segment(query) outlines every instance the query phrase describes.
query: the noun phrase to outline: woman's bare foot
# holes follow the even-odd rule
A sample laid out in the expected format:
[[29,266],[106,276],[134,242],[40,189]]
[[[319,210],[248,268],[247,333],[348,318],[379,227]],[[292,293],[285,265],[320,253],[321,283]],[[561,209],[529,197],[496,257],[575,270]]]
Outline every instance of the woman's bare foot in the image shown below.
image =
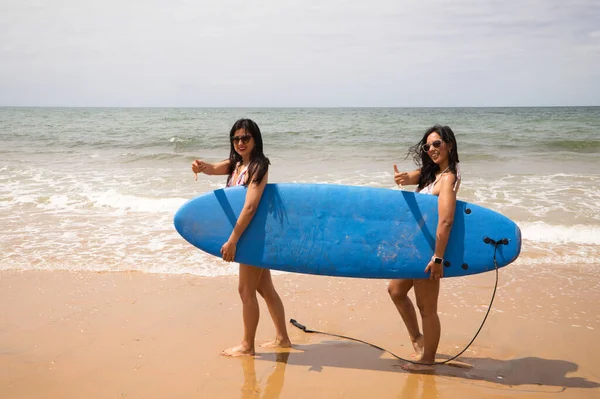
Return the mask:
[[291,348],[291,342],[288,337],[288,339],[276,339],[272,341],[261,344],[260,347],[267,348]]
[[246,346],[242,345],[241,345],[234,347],[223,350],[221,353],[222,356],[232,357],[245,356],[251,356],[255,355],[255,353],[254,348],[250,348]]
[[421,359],[423,355],[424,351],[424,337],[421,333],[412,343],[415,352],[411,355],[411,358],[416,359]]
[[419,373],[420,372],[425,372],[429,373],[434,371],[434,366],[432,365],[417,364],[407,363],[403,363],[400,367],[406,371]]

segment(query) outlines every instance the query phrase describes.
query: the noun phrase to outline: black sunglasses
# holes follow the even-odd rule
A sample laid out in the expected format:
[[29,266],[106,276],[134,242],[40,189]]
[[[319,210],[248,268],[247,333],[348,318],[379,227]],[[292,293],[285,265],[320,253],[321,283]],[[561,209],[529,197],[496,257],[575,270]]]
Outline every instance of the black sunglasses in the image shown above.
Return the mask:
[[252,136],[250,135],[245,135],[241,136],[234,136],[229,139],[234,143],[238,143],[247,144],[252,138]]
[[427,143],[423,145],[422,146],[423,151],[428,152],[432,146],[435,148],[440,148],[443,142],[442,140],[436,140],[430,143]]

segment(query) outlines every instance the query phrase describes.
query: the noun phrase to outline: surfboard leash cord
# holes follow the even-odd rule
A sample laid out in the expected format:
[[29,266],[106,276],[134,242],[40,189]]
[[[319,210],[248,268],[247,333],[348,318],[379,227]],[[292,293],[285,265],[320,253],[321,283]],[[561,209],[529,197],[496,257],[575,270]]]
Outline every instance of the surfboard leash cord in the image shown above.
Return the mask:
[[508,245],[508,239],[504,238],[497,241],[488,237],[484,237],[484,243],[494,245],[494,251],[493,258],[496,277],[493,291],[488,309],[477,331],[469,343],[457,354],[443,361],[431,363],[423,363],[403,358],[386,349],[363,340],[347,336],[326,332],[308,329],[307,327],[301,324],[294,319],[290,319],[291,324],[307,333],[313,333],[331,336],[353,341],[365,344],[387,353],[400,360],[417,365],[425,365],[429,366],[445,364],[457,358],[467,350],[475,340],[482,329],[491,310],[497,289],[499,275],[498,270],[498,266],[496,256],[497,250],[499,245]]

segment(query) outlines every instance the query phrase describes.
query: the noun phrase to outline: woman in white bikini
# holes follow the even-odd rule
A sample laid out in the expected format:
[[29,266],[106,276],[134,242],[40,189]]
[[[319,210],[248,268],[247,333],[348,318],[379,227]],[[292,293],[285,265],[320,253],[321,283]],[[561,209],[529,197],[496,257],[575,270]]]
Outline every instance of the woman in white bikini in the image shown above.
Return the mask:
[[[429,279],[394,279],[389,282],[388,291],[405,324],[415,351],[414,357],[419,364],[406,363],[401,366],[408,371],[432,371],[441,332],[441,328],[437,310],[440,282],[443,275],[444,255],[454,218],[457,192],[459,188],[461,178],[458,165],[459,161],[456,139],[452,130],[447,126],[435,125],[426,131],[420,142],[409,150],[419,168],[410,172],[400,172],[394,164],[394,179],[397,185],[417,185],[417,192],[438,196],[438,219],[434,255],[425,267],[425,273],[429,273]],[[417,305],[422,319],[423,334],[420,331],[414,305],[407,295],[409,290],[414,287]]]
[[[264,155],[262,137],[258,125],[250,119],[239,119],[233,126],[229,135],[231,144],[229,159],[213,164],[200,160],[195,160],[191,166],[196,178],[198,173],[204,173],[208,175],[228,175],[226,187],[242,185],[247,186],[245,202],[236,224],[227,242],[222,245],[221,252],[223,260],[230,262],[234,261],[237,243],[252,219],[255,213],[268,180],[269,159]],[[223,356],[255,355],[255,337],[259,319],[259,305],[257,299],[257,292],[264,298],[275,326],[276,336],[274,341],[263,345],[263,347],[291,347],[285,317],[284,307],[280,297],[274,287],[270,270],[244,264],[239,264],[239,282],[238,289],[243,305],[243,321],[244,331],[241,344],[222,351]]]

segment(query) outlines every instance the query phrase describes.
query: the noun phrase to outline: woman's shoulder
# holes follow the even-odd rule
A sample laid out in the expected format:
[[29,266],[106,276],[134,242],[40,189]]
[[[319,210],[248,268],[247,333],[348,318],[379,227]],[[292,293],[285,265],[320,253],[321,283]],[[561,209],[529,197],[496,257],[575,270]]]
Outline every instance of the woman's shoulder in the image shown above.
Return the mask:
[[442,182],[451,182],[453,183],[458,177],[455,173],[451,171],[447,171],[442,174],[439,179]]
[[440,181],[442,185],[447,185],[452,187],[453,191],[457,191],[459,184],[460,186],[461,176],[460,171],[457,166],[457,168],[456,172],[449,170],[443,173],[441,177],[440,176]]
[[461,174],[460,169],[458,165],[455,166],[456,171],[454,171],[449,168],[443,172],[441,178],[448,178],[448,176],[460,179],[461,178]]

